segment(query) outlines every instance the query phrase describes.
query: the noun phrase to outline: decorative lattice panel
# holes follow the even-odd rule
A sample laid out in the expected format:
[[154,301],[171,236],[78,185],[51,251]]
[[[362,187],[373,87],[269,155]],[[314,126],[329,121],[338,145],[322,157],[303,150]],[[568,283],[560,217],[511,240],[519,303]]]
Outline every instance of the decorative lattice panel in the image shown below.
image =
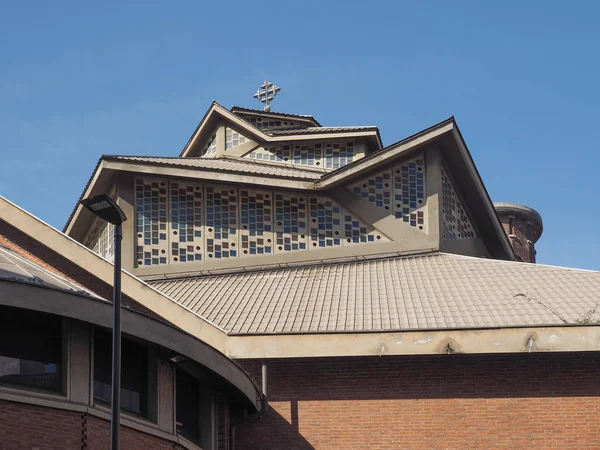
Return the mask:
[[274,242],[273,241],[273,203],[272,194],[269,192],[241,189],[240,194],[240,243],[242,255],[256,255],[269,254],[273,253]]
[[162,180],[135,179],[136,226],[136,256],[138,265],[155,265],[167,263],[168,240],[167,236],[168,230],[167,199],[167,182]]
[[237,189],[231,189],[223,187],[206,186],[205,200],[206,206],[206,251],[207,259],[218,259],[238,256],[237,243],[237,231],[238,227],[237,216],[237,208],[238,202]]
[[[135,180],[136,206],[137,266],[175,264],[298,251],[385,240],[378,232],[341,207],[338,203],[328,198],[265,190],[239,188],[140,178]],[[106,240],[111,232],[103,230],[90,234],[90,245],[111,246],[111,241]],[[97,238],[102,232],[105,237]]]
[[326,143],[325,145],[324,160],[325,158],[324,165],[326,169],[337,169],[353,162],[355,156],[354,149],[354,143],[350,141],[351,142],[339,143]]
[[309,197],[310,236],[310,245],[313,247],[328,247],[341,245],[342,241],[342,217],[343,215],[341,206],[332,200],[320,197]]
[[425,164],[423,158],[417,158],[378,173],[349,186],[350,190],[376,206],[392,213],[396,218],[421,231],[426,231],[425,214],[426,191],[425,186]]
[[271,148],[267,149],[259,148],[249,153],[244,156],[251,159],[271,161],[282,161],[280,157],[276,153],[276,148]]
[[93,251],[108,261],[113,262],[114,260],[114,225],[100,220],[96,220],[87,240],[86,241],[85,245]]
[[263,148],[257,149],[244,156],[247,158],[280,162],[286,162],[291,164],[320,167],[328,169],[337,169],[346,165],[357,159],[364,154],[356,152],[353,142],[317,142],[312,141],[304,143],[290,144],[281,145],[267,149]]
[[367,200],[371,203],[379,207],[389,210],[391,209],[392,201],[392,170],[387,170],[360,181],[349,186],[349,189],[356,194]]
[[374,242],[382,240],[386,241],[387,239],[371,227],[365,224],[347,211],[344,214],[344,238],[347,244],[352,244],[370,242]]
[[225,149],[228,150],[246,142],[247,142],[247,138],[240,133],[228,127],[227,126],[226,131]]
[[448,176],[446,170],[442,167],[443,208],[443,220],[444,238],[450,240],[457,240],[468,239],[477,237],[477,234],[470,220],[462,203],[455,190],[452,182]]
[[172,262],[178,262],[201,261],[203,253],[202,214],[202,186],[175,182],[170,182],[170,220],[171,254]]
[[424,208],[426,200],[425,179],[425,166],[423,158],[421,157],[393,167],[392,171],[394,186],[394,214],[396,218],[420,230],[425,231],[425,210]]
[[203,155],[215,155],[217,152],[217,144],[216,131],[209,139],[205,145]]
[[[293,145],[293,149],[291,153],[291,162],[294,164],[312,166],[322,166],[323,162],[323,158],[322,143],[318,142],[309,142],[307,143],[297,144]],[[283,148],[279,151],[281,154],[280,158],[285,160],[284,152]]]
[[251,117],[245,117],[243,118],[254,126],[261,129],[275,129],[296,128],[305,127],[307,124],[289,120],[281,120],[270,118],[266,118],[258,116]]
[[275,222],[276,252],[283,252],[307,249],[308,235],[307,209],[308,210],[306,197],[281,193],[275,193]]

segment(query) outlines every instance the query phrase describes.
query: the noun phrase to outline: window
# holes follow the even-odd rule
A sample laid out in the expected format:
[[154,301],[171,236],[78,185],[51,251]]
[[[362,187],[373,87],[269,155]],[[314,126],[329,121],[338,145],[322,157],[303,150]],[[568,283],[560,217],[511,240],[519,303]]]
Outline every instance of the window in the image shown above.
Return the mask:
[[176,411],[177,431],[183,436],[193,442],[199,442],[201,437],[200,434],[200,389],[198,380],[183,370],[178,368],[176,372]]
[[177,432],[184,437],[204,448],[210,448],[213,425],[212,394],[207,384],[208,380],[207,376],[199,370],[195,365],[188,362],[185,362],[176,366],[175,381],[175,391]]
[[[148,384],[148,347],[123,337],[122,341],[121,376],[121,409],[143,416],[147,416]],[[102,329],[96,329],[94,345],[94,398],[110,404],[111,400],[112,372],[112,333]]]
[[509,235],[514,235],[514,217],[509,217]]
[[62,387],[62,320],[59,316],[16,308],[8,307],[0,307],[0,384],[10,384],[60,391]]

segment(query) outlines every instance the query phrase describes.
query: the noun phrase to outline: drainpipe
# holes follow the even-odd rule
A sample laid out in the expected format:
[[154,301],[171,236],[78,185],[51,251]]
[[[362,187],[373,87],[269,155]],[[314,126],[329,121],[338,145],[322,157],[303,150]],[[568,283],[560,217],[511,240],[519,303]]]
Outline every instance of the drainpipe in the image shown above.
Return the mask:
[[242,420],[236,423],[232,423],[230,430],[230,436],[231,450],[235,450],[235,430],[237,426],[249,421],[256,419],[261,419],[268,410],[269,408],[267,393],[267,366],[265,360],[262,361],[261,370],[262,375],[261,378],[262,383],[261,390],[261,408],[255,412],[249,415]]

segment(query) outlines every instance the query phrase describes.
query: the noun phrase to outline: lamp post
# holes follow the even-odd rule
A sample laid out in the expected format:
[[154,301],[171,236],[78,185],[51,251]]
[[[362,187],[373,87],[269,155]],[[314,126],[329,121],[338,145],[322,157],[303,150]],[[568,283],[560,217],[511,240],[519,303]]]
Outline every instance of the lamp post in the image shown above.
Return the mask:
[[111,441],[110,450],[119,450],[120,414],[121,357],[121,257],[122,223],[127,220],[126,216],[119,206],[107,195],[99,195],[81,200],[81,204],[93,214],[99,218],[114,225],[114,274],[113,297],[113,324],[112,347],[112,381],[111,404]]

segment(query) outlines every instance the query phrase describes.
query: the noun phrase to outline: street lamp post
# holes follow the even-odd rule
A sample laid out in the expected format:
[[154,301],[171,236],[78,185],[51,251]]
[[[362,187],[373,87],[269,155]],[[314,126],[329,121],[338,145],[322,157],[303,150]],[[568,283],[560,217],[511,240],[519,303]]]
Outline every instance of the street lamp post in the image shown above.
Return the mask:
[[114,275],[113,298],[113,324],[112,347],[112,366],[111,419],[111,441],[110,450],[119,450],[120,414],[121,357],[121,257],[122,223],[127,220],[126,216],[119,206],[107,195],[98,195],[81,200],[81,204],[94,215],[114,225]]

